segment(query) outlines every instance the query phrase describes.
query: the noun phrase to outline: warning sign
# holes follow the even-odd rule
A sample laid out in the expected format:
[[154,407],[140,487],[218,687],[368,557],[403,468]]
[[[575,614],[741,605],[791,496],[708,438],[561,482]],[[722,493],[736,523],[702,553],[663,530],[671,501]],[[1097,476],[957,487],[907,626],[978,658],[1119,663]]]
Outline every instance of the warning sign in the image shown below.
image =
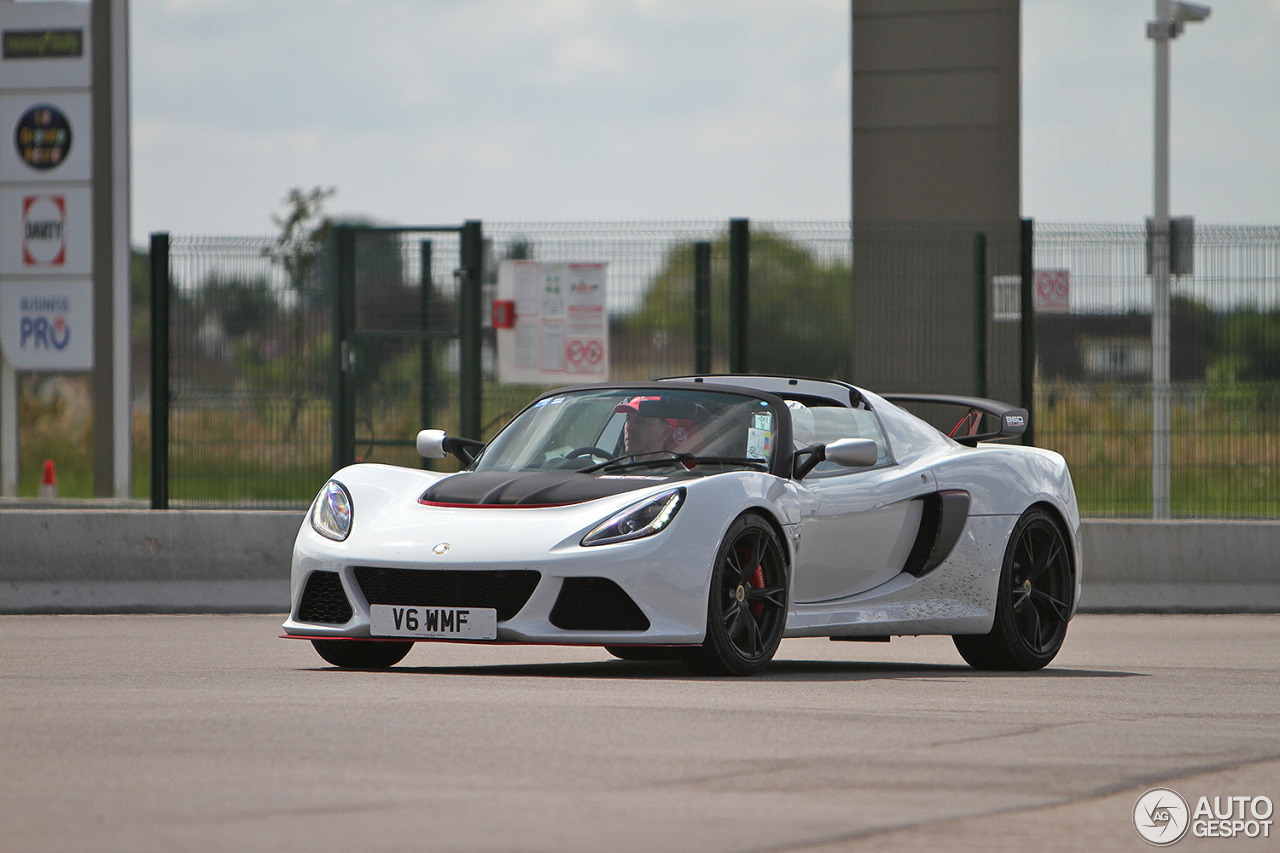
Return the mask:
[[504,261],[500,267],[495,305],[502,303],[503,325],[495,324],[497,332],[499,380],[508,384],[549,384],[573,379],[604,380],[608,378],[607,266],[602,263],[544,263],[532,261]]
[[1035,281],[1034,308],[1036,312],[1054,313],[1065,313],[1070,311],[1070,275],[1068,270],[1035,270]]

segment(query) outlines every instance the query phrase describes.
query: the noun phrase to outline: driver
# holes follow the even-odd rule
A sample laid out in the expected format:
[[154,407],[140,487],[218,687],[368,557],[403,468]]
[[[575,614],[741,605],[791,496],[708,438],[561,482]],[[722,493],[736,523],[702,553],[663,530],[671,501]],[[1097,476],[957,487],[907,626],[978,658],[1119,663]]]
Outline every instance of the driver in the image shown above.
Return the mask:
[[659,401],[661,397],[636,397],[615,407],[616,413],[625,413],[627,417],[622,433],[622,447],[624,453],[632,455],[665,450],[676,428],[674,419],[644,416],[639,413],[639,403],[643,401]]

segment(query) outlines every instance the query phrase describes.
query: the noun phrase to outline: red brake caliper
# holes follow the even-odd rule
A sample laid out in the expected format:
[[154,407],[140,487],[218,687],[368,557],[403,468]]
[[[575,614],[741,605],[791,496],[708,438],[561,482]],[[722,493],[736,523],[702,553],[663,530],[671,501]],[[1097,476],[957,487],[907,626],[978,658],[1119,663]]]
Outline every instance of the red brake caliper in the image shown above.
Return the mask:
[[[762,589],[764,586],[764,576],[762,566],[758,563],[753,572],[749,577],[747,582],[752,588]],[[760,616],[763,610],[763,605],[759,602],[754,602],[748,606],[752,614],[757,617]],[[743,561],[749,560],[751,554],[751,549],[747,548],[738,548],[737,551],[738,558]]]
[[[758,564],[748,582],[755,588],[760,589],[764,588],[764,578],[762,566]],[[764,605],[760,602],[754,602],[750,607],[752,614],[757,617],[761,615]]]

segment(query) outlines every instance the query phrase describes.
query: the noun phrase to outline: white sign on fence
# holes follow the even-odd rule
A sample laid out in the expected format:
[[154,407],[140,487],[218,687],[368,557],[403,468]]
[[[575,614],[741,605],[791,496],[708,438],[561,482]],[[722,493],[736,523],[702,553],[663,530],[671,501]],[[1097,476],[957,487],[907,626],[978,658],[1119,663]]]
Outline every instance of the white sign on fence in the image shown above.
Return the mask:
[[501,262],[494,311],[494,326],[497,331],[499,381],[506,384],[546,384],[568,381],[606,381],[609,375],[609,354],[607,300],[607,265],[602,263],[547,263],[515,260]]
[[1070,270],[1035,270],[1034,307],[1035,312],[1054,313],[1067,313],[1070,309]]

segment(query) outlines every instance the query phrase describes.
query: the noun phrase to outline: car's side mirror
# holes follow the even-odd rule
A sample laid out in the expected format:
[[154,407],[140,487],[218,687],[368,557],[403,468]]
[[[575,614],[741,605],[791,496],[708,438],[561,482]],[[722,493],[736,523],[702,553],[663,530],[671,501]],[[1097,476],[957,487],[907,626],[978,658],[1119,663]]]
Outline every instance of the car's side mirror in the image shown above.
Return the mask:
[[442,458],[451,453],[465,466],[474,461],[474,456],[469,449],[484,447],[485,442],[448,435],[442,430],[428,429],[419,432],[416,439],[417,452],[425,458]]
[[416,448],[420,456],[433,459],[444,458],[447,454],[443,445],[447,435],[443,430],[435,429],[420,430],[416,438]]
[[873,466],[877,463],[879,455],[878,447],[875,441],[871,439],[856,438],[845,438],[826,444],[825,458],[843,467],[868,467]]
[[824,444],[818,444],[796,451],[793,461],[793,478],[799,481],[823,461],[831,461],[840,466],[853,468],[875,466],[879,457],[878,447],[874,439],[848,438]]

